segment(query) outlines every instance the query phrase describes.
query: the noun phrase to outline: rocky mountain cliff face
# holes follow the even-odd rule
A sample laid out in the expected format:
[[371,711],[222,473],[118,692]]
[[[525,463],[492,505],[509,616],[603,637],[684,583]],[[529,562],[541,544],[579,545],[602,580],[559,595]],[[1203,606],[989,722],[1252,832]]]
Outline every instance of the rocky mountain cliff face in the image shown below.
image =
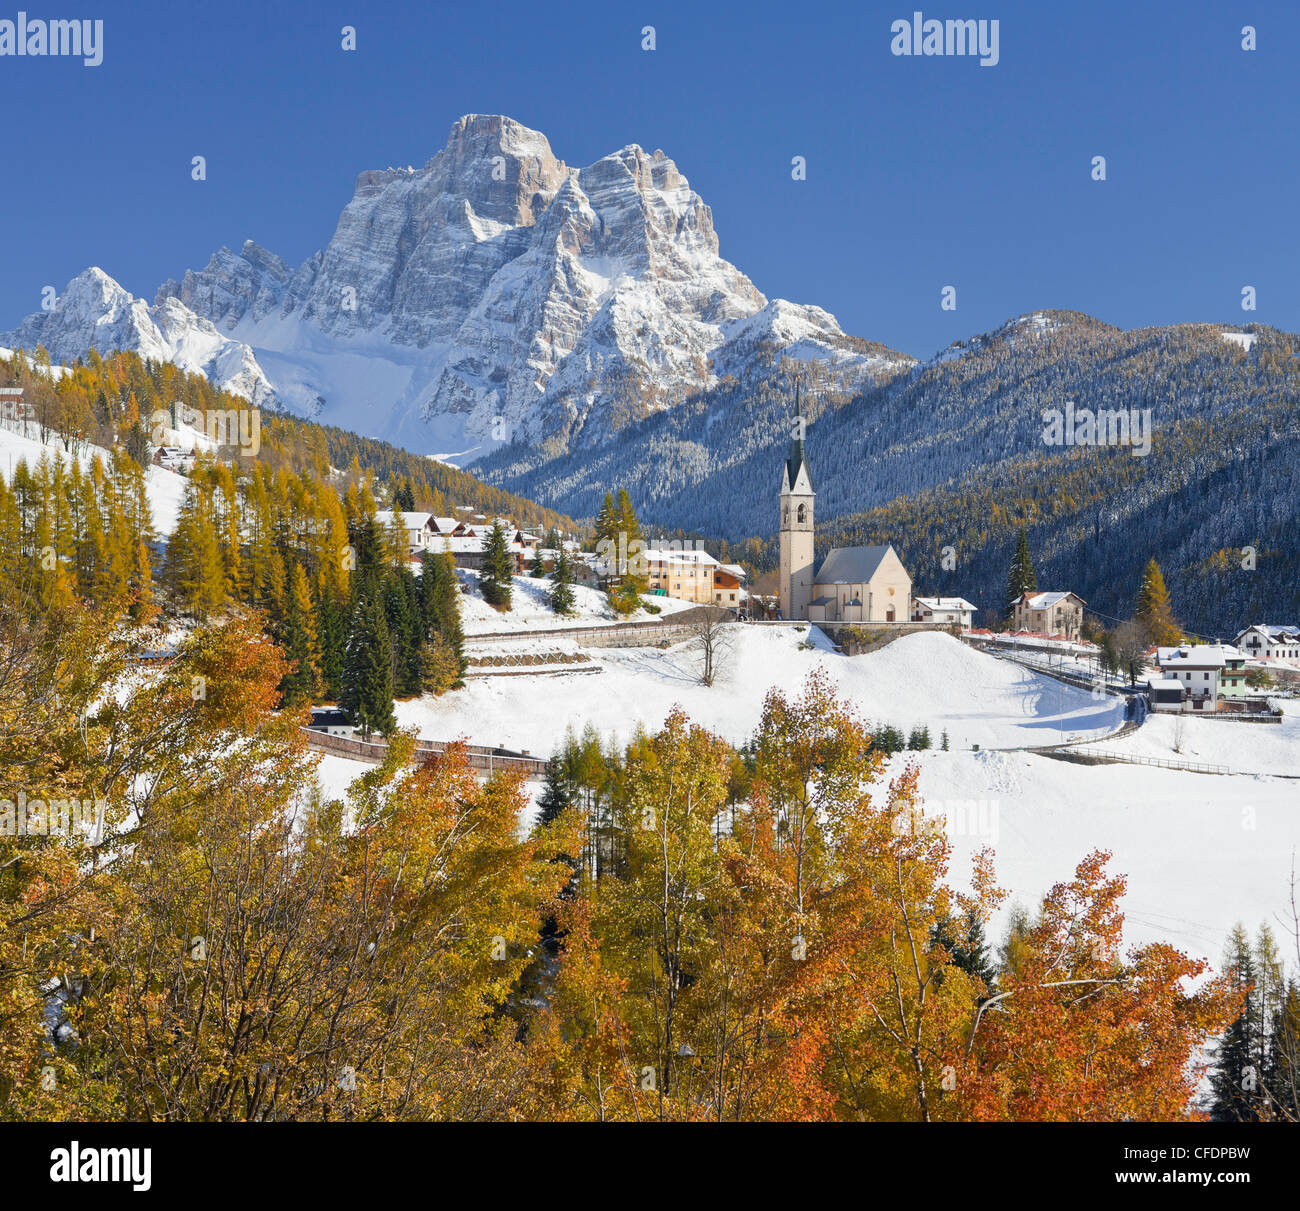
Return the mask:
[[118,346],[177,360],[182,347],[208,350],[205,373],[252,398],[427,452],[479,454],[508,441],[566,449],[604,444],[627,424],[674,405],[725,378],[763,379],[786,357],[817,361],[850,382],[866,383],[911,364],[911,358],[847,337],[827,311],[767,299],[742,272],[721,257],[710,211],[664,152],[628,146],[582,169],[555,157],[545,137],[505,117],[469,115],[453,124],[446,146],[422,167],[363,172],[327,247],[296,269],[250,240],[236,253],[223,247],[204,268],[163,284],[151,308],[95,269],[77,278],[54,311],[30,318],[0,342],[46,345],[57,358]]

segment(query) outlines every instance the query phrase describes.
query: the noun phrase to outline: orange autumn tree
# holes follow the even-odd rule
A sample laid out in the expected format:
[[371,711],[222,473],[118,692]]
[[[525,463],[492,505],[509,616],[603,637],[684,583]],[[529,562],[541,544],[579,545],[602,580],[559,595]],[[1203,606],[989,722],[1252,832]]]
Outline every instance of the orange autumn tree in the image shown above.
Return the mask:
[[566,936],[553,1008],[534,1025],[552,1112],[561,1118],[740,1120],[822,1118],[830,1113],[830,1098],[818,1082],[824,1048],[814,1023],[806,1025],[787,1012],[792,956],[788,886],[768,859],[772,846],[738,825],[737,835],[729,835],[728,794],[734,772],[734,754],[729,746],[675,711],[657,734],[630,744],[613,787],[614,846],[599,879],[585,869],[578,894],[559,910]]
[[1104,855],[1094,855],[1046,899],[1040,918],[1019,940],[995,988],[945,941],[944,923],[954,918],[986,921],[1002,899],[988,851],[978,854],[966,893],[949,881],[950,848],[942,817],[926,810],[910,767],[882,785],[883,761],[862,724],[818,671],[795,700],[771,692],[753,745],[743,803],[729,811],[725,800],[726,746],[676,713],[659,734],[630,745],[617,777],[615,849],[603,878],[586,877],[568,909],[558,994],[533,1029],[542,1063],[535,1114],[599,1118],[940,1120],[1075,1117],[1182,1118],[1196,1080],[1188,1059],[1226,1019],[1227,1005],[1218,982],[1187,990],[1205,968],[1166,946],[1145,947],[1119,962],[1121,880],[1104,877]]
[[1201,1073],[1192,1060],[1201,1044],[1225,1028],[1240,1010],[1224,977],[1201,982],[1209,967],[1162,942],[1122,952],[1122,898],[1127,880],[1105,872],[1110,853],[1096,850],[1079,863],[1074,878],[1051,888],[1036,920],[1018,939],[998,993],[980,1005],[962,1056],[955,1099],[962,1118],[985,1120],[1158,1121],[1195,1117],[1190,1104]]

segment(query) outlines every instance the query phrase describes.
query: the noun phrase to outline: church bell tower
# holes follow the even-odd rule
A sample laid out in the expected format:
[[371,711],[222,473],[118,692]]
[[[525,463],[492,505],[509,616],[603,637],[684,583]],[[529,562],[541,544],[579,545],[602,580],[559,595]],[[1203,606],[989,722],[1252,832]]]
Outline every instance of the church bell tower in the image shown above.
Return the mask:
[[789,456],[784,465],[780,496],[780,565],[779,584],[780,606],[783,619],[806,620],[813,593],[814,523],[814,493],[804,452],[805,421],[802,414],[799,387],[796,383],[795,417]]

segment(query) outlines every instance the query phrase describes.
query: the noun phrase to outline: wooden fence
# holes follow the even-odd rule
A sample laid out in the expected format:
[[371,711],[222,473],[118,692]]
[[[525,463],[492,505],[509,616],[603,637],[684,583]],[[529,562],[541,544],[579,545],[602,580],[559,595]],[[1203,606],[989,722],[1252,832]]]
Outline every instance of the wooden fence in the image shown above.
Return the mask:
[[[316,751],[357,761],[380,764],[386,756],[388,747],[385,741],[332,735],[306,727],[305,733],[309,747]],[[546,762],[521,752],[476,745],[464,745],[468,760],[472,768],[490,773],[507,769],[519,769],[531,776],[539,776],[545,773]],[[426,756],[441,754],[449,747],[449,742],[420,740],[415,745],[415,756],[417,760]]]

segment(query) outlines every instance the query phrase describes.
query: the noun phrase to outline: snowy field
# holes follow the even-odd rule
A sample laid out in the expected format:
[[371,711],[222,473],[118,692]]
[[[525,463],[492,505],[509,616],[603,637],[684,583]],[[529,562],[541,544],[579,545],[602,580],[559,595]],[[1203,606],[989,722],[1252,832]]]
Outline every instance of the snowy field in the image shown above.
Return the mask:
[[[1289,879],[1300,844],[1300,782],[1270,777],[1218,776],[1129,765],[1082,766],[1027,753],[943,753],[897,754],[891,761],[894,773],[911,760],[920,768],[919,788],[929,812],[946,815],[953,846],[953,880],[966,880],[972,855],[986,843],[995,849],[998,880],[1023,906],[1032,909],[1051,884],[1071,877],[1076,862],[1095,847],[1113,851],[1111,870],[1128,876],[1125,937],[1132,944],[1163,940],[1218,964],[1228,930],[1239,920],[1252,932],[1266,920],[1281,937],[1289,933]],[[1006,909],[988,930],[991,940],[1002,938]],[[1223,725],[1236,732],[1248,725]]]
[[[945,816],[953,845],[953,880],[964,884],[972,855],[985,844],[994,847],[999,881],[1012,895],[988,931],[991,942],[1000,941],[1012,902],[1032,909],[1052,883],[1071,877],[1076,863],[1095,847],[1113,851],[1112,871],[1128,875],[1125,938],[1134,945],[1162,939],[1217,964],[1227,932],[1240,920],[1252,930],[1266,920],[1285,933],[1291,863],[1300,846],[1300,783],[1267,774],[1300,771],[1300,715],[1291,712],[1282,727],[1187,720],[1183,730],[1182,756],[1262,771],[1255,775],[1216,776],[1128,765],[1082,766],[1024,752],[987,750],[1051,743],[1062,736],[1104,733],[1120,726],[1123,708],[976,651],[941,632],[909,635],[874,653],[850,658],[834,653],[819,631],[739,626],[726,670],[712,689],[697,684],[698,657],[687,644],[668,649],[588,649],[604,673],[478,681],[456,694],[397,705],[399,721],[431,739],[456,737],[548,755],[567,729],[592,722],[605,738],[627,739],[638,724],[656,728],[674,703],[733,742],[743,741],[757,726],[763,695],[773,684],[795,694],[808,670],[821,663],[864,718],[904,728],[927,724],[935,745],[946,728],[953,751],[902,752],[891,759],[890,775],[915,761],[927,812]],[[1173,720],[1157,718],[1129,737],[1102,746],[1156,756],[1172,756]],[[368,767],[326,756],[320,778],[332,796]],[[816,649],[798,649],[811,633]]]
[[[1122,704],[1114,700],[1094,701],[1089,694],[975,651],[945,633],[925,632],[906,636],[873,653],[848,658],[835,652],[820,630],[736,625],[730,628],[732,647],[712,688],[699,685],[700,656],[690,641],[670,648],[586,649],[602,673],[472,680],[464,691],[397,704],[398,723],[429,739],[467,738],[471,742],[550,755],[571,725],[579,733],[590,721],[604,738],[628,741],[638,726],[655,730],[677,703],[695,720],[735,743],[742,743],[757,727],[765,694],[773,686],[795,695],[809,671],[821,664],[864,718],[902,728],[927,725],[936,748],[946,728],[952,748],[1033,746],[1106,734],[1122,723]],[[800,643],[811,638],[814,650],[800,650]]]
[[1101,745],[1106,751],[1172,760],[1219,764],[1243,773],[1289,774],[1300,775],[1300,700],[1276,699],[1285,712],[1281,725],[1205,719],[1194,716],[1151,715],[1140,729],[1114,742]]

